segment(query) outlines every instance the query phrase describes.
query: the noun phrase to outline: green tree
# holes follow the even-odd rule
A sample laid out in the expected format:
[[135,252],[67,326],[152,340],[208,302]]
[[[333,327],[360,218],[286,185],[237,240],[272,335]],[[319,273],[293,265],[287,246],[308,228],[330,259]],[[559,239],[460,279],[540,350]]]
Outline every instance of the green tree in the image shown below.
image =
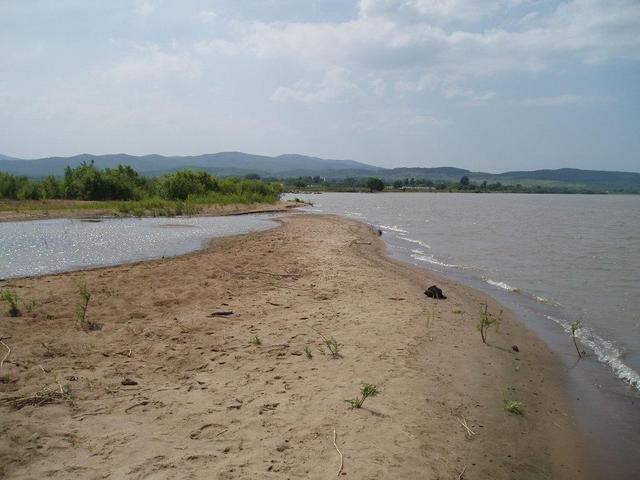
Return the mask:
[[461,177],[460,181],[459,182],[461,186],[465,187],[469,186],[470,182],[469,177],[465,175],[466,176]]
[[207,172],[197,172],[190,170],[184,170],[166,175],[159,180],[161,196],[167,199],[174,200],[185,200],[191,195],[205,195],[210,192],[217,191],[219,187],[216,179]]
[[381,191],[383,190],[385,186],[383,181],[379,178],[375,177],[369,177],[367,180],[366,185],[368,189],[369,187],[370,192],[376,192]]
[[393,185],[394,189],[398,189],[402,188],[403,184],[404,183],[400,180],[395,180],[393,183]]

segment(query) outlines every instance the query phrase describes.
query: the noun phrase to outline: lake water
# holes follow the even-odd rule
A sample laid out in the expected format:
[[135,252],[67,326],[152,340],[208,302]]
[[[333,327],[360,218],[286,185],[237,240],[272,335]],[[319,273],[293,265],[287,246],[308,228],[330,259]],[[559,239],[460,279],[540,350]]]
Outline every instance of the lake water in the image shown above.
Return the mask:
[[244,215],[242,216],[178,218],[106,219],[99,221],[85,221],[78,219],[61,219],[37,221],[0,223],[0,279],[37,275],[83,268],[118,264],[182,254],[201,249],[211,238],[269,229],[279,225],[268,215]]
[[568,330],[572,322],[580,318],[584,326],[578,333],[580,340],[621,379],[640,388],[640,230],[640,196],[536,195],[494,194],[485,195],[463,194],[403,193],[366,194],[330,193],[318,195],[294,195],[314,203],[312,210],[349,216],[377,226],[385,232],[384,238],[395,253],[405,259],[460,278],[483,283],[485,287],[509,293],[510,302],[530,307],[533,300],[548,322],[553,322]]

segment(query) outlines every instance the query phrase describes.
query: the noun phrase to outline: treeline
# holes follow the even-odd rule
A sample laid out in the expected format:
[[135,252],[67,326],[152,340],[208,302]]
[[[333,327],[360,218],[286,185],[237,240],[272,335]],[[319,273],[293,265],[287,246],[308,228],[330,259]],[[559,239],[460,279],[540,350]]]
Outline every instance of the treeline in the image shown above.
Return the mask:
[[553,193],[576,194],[629,193],[640,193],[638,188],[599,189],[568,185],[536,185],[506,184],[499,182],[473,182],[466,176],[461,177],[459,181],[435,180],[423,178],[414,178],[392,179],[376,178],[377,184],[383,187],[372,188],[373,181],[371,177],[367,178],[328,178],[306,176],[294,178],[281,179],[288,191],[340,191],[345,192],[392,191],[402,191],[406,192],[421,191],[450,192],[481,193]]
[[117,201],[157,199],[183,201],[187,200],[199,203],[239,203],[276,202],[283,190],[279,183],[268,183],[258,179],[238,178],[233,177],[218,178],[206,172],[187,170],[179,171],[154,178],[140,176],[132,167],[120,165],[116,168],[102,170],[84,162],[76,168],[66,167],[63,179],[49,176],[41,180],[36,180],[0,172],[0,199],[33,200],[57,199],[101,201]]

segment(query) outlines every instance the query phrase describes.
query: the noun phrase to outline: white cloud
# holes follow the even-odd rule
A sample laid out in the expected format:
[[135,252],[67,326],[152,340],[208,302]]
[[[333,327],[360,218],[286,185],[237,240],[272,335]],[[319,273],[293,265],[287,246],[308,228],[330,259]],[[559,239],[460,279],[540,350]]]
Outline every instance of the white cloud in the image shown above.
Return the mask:
[[118,82],[149,80],[161,80],[170,77],[188,80],[200,79],[202,67],[201,63],[190,54],[179,50],[176,45],[166,51],[156,44],[137,46],[132,54],[120,61],[113,64],[101,72],[103,76]]
[[138,15],[145,17],[152,15],[155,11],[155,5],[149,1],[141,1],[137,0],[135,10]]
[[322,103],[334,103],[348,100],[362,93],[360,88],[355,84],[349,80],[347,74],[343,69],[336,68],[328,71],[324,74],[323,78],[319,83],[305,82],[298,82],[294,85],[290,87],[282,86],[275,91],[271,97],[272,100],[280,102],[295,102],[315,104]]
[[527,98],[513,101],[514,105],[529,107],[554,107],[576,105],[582,105],[606,103],[612,100],[611,98],[607,97],[572,95],[564,95],[543,97]]
[[[360,5],[360,15],[353,20],[332,23],[290,22],[254,22],[238,27],[234,37],[224,40],[226,53],[253,55],[260,58],[283,58],[312,69],[325,70],[329,68],[364,69],[371,71],[395,71],[423,69],[442,74],[470,76],[492,75],[513,71],[539,72],[559,63],[570,62],[596,63],[623,58],[640,59],[640,3],[635,0],[612,0],[606,3],[599,0],[575,0],[563,3],[546,16],[522,13],[527,22],[506,28],[476,29],[447,29],[432,19],[439,12],[443,15],[468,15],[470,0],[447,1],[391,0],[363,0]],[[481,2],[483,12],[520,4],[519,0],[498,0]],[[407,16],[398,16],[392,12],[397,4],[415,10],[418,14]],[[221,39],[212,45],[221,49]],[[419,12],[433,12],[425,16]]]
[[450,121],[441,119],[429,114],[412,109],[392,108],[386,109],[372,109],[361,111],[358,115],[358,120],[353,124],[353,129],[358,132],[389,132],[418,133],[425,129],[442,128],[450,125]]
[[204,10],[197,13],[193,16],[194,20],[195,20],[202,23],[208,23],[212,21],[217,18],[217,15],[215,11],[211,10]]

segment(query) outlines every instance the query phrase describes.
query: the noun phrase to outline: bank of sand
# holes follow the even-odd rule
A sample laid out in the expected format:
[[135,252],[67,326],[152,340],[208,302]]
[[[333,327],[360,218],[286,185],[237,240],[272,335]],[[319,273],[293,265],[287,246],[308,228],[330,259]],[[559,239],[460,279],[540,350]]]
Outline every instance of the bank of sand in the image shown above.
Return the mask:
[[[333,478],[341,462],[332,438],[345,458],[342,476],[357,479],[489,479],[590,478],[579,433],[565,397],[555,356],[505,311],[499,333],[489,332],[489,347],[482,344],[477,329],[479,302],[485,300],[478,292],[389,259],[375,231],[363,224],[335,217],[301,214],[282,219],[282,228],[216,241],[205,251],[165,260],[2,282],[1,286],[15,290],[23,301],[37,301],[35,308],[18,318],[1,317],[0,332],[11,351],[1,368],[0,468],[8,478],[174,478],[178,479]],[[102,326],[101,331],[79,332],[74,321],[79,280],[85,281],[92,294],[86,317]],[[344,400],[357,396],[360,382],[375,383],[381,393],[366,400],[364,408],[352,411]],[[46,388],[55,403],[16,409],[8,400],[28,397]],[[524,416],[509,414],[503,408],[503,395],[524,402]],[[322,347],[322,335],[337,339],[341,357],[333,360]],[[439,284],[450,298],[437,301],[422,295],[425,286]],[[226,316],[210,316],[215,311],[234,312]],[[500,307],[489,300],[490,311],[497,313]],[[126,377],[138,385],[122,385]],[[460,424],[465,421],[474,436]]]
[[[98,202],[67,200],[17,201],[6,200],[0,202],[0,222],[8,222],[55,219],[64,218],[77,218],[92,219],[102,217],[129,217],[136,216],[121,212],[113,208],[88,208],[89,205],[102,203]],[[276,212],[283,212],[301,206],[300,202],[279,201],[274,203],[231,204],[227,205],[212,204],[208,205],[199,205],[200,211],[196,216],[224,216]],[[83,205],[84,208],[77,207]]]

